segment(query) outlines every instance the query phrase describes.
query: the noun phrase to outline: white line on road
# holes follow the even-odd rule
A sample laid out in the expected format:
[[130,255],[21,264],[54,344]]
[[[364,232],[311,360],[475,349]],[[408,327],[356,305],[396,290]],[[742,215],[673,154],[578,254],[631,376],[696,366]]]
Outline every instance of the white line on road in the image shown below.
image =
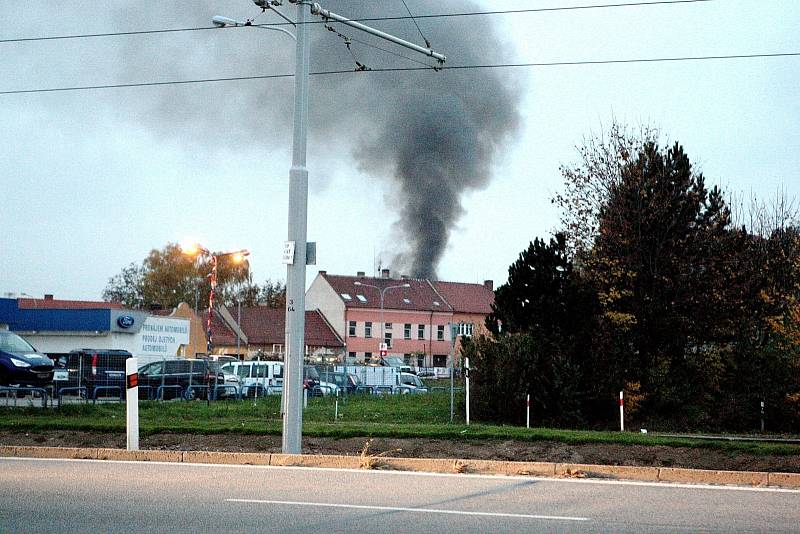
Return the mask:
[[551,520],[574,521],[589,521],[589,518],[581,517],[559,516],[542,515],[466,511],[422,508],[399,507],[377,506],[312,502],[245,499],[235,499],[226,499],[226,502],[232,502],[256,504],[268,504],[302,506],[370,510],[424,513],[443,514],[477,516]]

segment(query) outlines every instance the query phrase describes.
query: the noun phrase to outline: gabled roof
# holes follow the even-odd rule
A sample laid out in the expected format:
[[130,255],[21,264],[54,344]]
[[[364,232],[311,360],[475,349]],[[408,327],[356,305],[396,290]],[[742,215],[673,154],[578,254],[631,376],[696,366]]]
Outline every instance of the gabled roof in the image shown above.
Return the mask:
[[444,282],[438,281],[432,283],[437,292],[449,303],[455,313],[467,313],[489,315],[492,311],[491,306],[494,301],[494,293],[487,285],[453,282]]
[[[384,309],[393,310],[448,312],[452,311],[451,307],[434,289],[428,280],[420,279],[398,279],[355,276],[319,274],[332,288],[348,308],[381,309],[380,289],[384,289]],[[410,287],[398,287],[406,284]]]
[[[213,345],[216,346],[236,346],[236,334],[222,319],[219,313],[215,311],[212,316],[211,328]],[[201,316],[203,324],[203,331],[207,333],[207,326],[208,310],[205,310]]]
[[43,299],[29,298],[18,298],[18,309],[62,309],[66,310],[71,309],[123,309],[124,307],[122,303],[115,302],[95,301],[59,300],[48,298]]
[[[260,345],[285,344],[285,310],[270,308],[263,306],[241,308],[241,328],[247,338],[250,345]],[[324,318],[319,311],[305,311],[305,342],[308,346],[341,348],[345,345]],[[215,311],[212,321],[212,329],[214,346],[236,344],[236,333],[224,323],[219,313]],[[235,320],[238,313],[235,308],[228,308]],[[205,325],[207,314],[207,309],[202,317]]]

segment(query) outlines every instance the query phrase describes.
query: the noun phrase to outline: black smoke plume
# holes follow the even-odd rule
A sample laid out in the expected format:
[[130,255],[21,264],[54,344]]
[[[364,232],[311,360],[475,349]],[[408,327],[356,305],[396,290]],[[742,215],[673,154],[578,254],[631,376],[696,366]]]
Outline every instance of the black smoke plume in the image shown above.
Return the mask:
[[[388,182],[387,204],[399,213],[390,251],[392,270],[435,279],[437,267],[446,249],[450,234],[463,212],[462,195],[486,187],[491,177],[492,164],[517,128],[521,89],[510,71],[503,69],[467,69],[442,71],[362,72],[311,77],[311,142],[337,145],[351,154],[362,171]],[[271,135],[290,139],[293,82],[289,80],[201,85],[177,105],[173,91],[165,90],[154,108],[142,113],[140,118],[166,135],[177,136],[208,147],[258,142],[275,143],[264,137],[264,122],[284,124]],[[131,39],[125,51],[125,65],[150,65],[149,75],[165,73],[165,78],[243,75],[293,72],[293,44],[277,33],[251,29],[187,32],[167,38]],[[340,24],[313,25],[312,72],[361,68],[417,67],[436,61]],[[449,17],[417,20],[434,49],[448,55],[447,66],[490,64],[510,60],[514,53],[496,34],[493,17]],[[148,3],[144,10],[140,2],[129,2],[115,13],[120,28],[124,30],[153,27],[208,26],[213,14],[245,19],[260,13],[249,0],[207,0],[203,1]],[[409,15],[399,0],[364,1],[324,0],[323,7],[352,19]],[[406,0],[414,14],[481,11],[480,5],[464,0],[435,2]],[[425,43],[412,20],[374,21],[365,23],[419,44]],[[269,12],[259,16],[254,23],[274,23],[282,20]],[[294,18],[296,8],[285,1],[281,12]],[[373,48],[358,41],[378,46],[406,58]],[[348,50],[344,36],[353,39]],[[260,120],[238,118],[256,115]]]

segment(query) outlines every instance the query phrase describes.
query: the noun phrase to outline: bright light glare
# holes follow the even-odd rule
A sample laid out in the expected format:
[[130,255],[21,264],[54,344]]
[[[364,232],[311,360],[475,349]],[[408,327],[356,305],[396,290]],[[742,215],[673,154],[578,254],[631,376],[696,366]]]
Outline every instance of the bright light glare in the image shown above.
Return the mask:
[[247,256],[251,253],[247,250],[243,250],[233,254],[231,260],[232,258],[233,263],[237,264],[242,263]]
[[179,245],[183,253],[192,256],[196,255],[200,252],[200,248],[199,244],[195,242],[187,243]]

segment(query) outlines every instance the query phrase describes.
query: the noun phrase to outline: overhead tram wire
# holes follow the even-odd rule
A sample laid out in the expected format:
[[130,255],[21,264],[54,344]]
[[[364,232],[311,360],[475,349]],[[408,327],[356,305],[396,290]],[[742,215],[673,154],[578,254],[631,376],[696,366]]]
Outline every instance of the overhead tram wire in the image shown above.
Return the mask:
[[416,19],[409,8],[405,0],[401,0],[406,10],[411,18],[419,33],[428,48],[431,48],[431,43],[423,33]]
[[[539,13],[596,9],[691,4],[712,2],[717,0],[658,0],[647,2],[626,2],[599,4],[580,6],[567,6],[543,8],[534,8],[450,13],[422,15],[358,18],[350,19],[359,22],[414,20],[415,24],[417,19],[456,18],[458,17],[489,16],[534,13]],[[220,30],[215,25],[206,27],[194,27],[167,29],[132,31],[35,37],[0,39],[0,44],[90,38],[121,36],[131,36],[152,34],[185,32],[211,30]],[[286,22],[263,24],[253,26],[285,26],[290,24]],[[324,24],[324,21],[312,20],[304,24]]]
[[[800,52],[782,52],[778,53],[746,54],[671,57],[663,58],[645,58],[610,60],[590,60],[524,63],[484,64],[440,67],[439,71],[509,68],[537,68],[567,66],[583,66],[670,62],[706,61],[719,60],[750,59],[762,59],[788,57],[800,57]],[[276,74],[272,75],[262,75],[155,82],[151,82],[81,86],[0,91],[0,95],[26,94],[75,91],[127,88],[225,82],[287,78],[292,78],[294,74]],[[310,72],[311,76],[320,76],[352,74],[423,71],[430,70],[430,66],[420,67],[397,67],[375,68],[367,71],[337,70]]]

